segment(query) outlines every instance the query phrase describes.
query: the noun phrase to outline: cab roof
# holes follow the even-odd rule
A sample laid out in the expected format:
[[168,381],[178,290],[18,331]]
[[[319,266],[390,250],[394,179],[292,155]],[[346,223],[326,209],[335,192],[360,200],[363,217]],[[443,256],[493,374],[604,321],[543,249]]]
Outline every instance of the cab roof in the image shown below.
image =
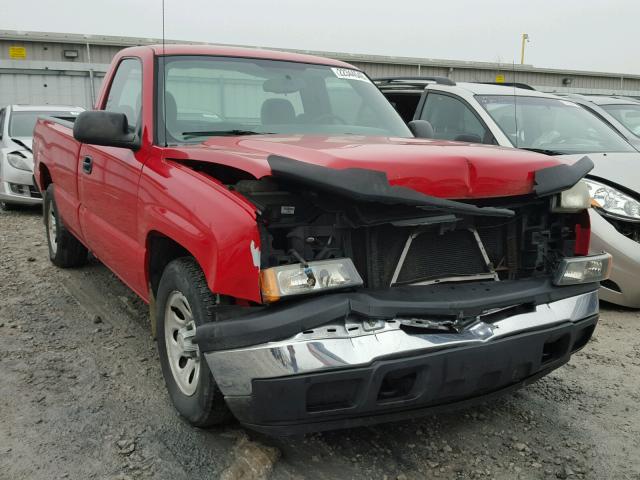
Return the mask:
[[360,70],[356,67],[345,62],[317,56],[298,53],[285,52],[265,49],[236,47],[208,45],[192,45],[169,44],[165,45],[152,45],[148,46],[153,50],[155,56],[168,55],[205,55],[231,57],[252,58],[322,65]]

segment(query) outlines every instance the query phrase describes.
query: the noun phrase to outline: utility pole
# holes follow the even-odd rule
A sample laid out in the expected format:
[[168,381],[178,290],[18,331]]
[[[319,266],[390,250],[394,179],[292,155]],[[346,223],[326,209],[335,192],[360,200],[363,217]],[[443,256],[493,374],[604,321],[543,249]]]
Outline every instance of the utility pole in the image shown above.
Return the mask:
[[524,64],[525,47],[525,43],[527,43],[530,41],[529,36],[527,33],[523,33],[522,35],[521,54],[521,64]]

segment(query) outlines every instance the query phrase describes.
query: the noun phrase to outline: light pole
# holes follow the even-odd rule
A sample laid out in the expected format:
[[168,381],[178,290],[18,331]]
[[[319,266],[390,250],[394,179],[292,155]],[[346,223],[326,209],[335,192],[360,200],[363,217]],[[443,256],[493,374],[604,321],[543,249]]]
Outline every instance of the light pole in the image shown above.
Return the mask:
[[523,33],[522,36],[521,55],[521,64],[524,64],[525,44],[526,43],[530,42],[530,39],[528,34],[527,33]]

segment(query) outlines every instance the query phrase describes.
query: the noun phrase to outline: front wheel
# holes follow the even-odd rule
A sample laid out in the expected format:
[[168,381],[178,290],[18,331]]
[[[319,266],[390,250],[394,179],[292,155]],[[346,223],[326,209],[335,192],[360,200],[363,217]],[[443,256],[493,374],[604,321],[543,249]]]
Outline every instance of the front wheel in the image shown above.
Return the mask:
[[88,251],[86,247],[66,228],[59,214],[55,200],[54,193],[54,185],[51,183],[45,191],[43,212],[50,260],[57,266],[63,268],[79,267],[85,263],[87,259]]
[[216,307],[219,301],[209,290],[204,274],[195,260],[189,257],[183,257],[170,262],[165,269],[159,284],[156,306],[156,321],[157,343],[163,375],[171,399],[178,412],[194,426],[207,427],[229,421],[232,416],[202,354],[192,340],[196,327],[216,320]]

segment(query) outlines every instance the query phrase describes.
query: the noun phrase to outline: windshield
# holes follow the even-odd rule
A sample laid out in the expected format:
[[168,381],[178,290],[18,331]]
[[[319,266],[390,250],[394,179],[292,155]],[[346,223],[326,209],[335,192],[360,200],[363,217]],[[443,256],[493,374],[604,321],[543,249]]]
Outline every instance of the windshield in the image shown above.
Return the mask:
[[601,107],[614,117],[636,136],[640,137],[640,104],[615,104],[613,105],[601,105]]
[[[158,104],[162,106],[166,102],[166,141],[170,143],[201,142],[208,137],[218,135],[239,135],[257,133],[338,135],[343,134],[413,137],[406,125],[378,89],[359,71],[319,65],[270,60],[221,57],[182,56],[167,58],[164,82],[166,86],[165,96],[159,95]],[[159,138],[163,133],[163,108],[158,108]]]
[[540,150],[546,153],[569,154],[613,152],[631,152],[635,150],[612,129],[594,115],[572,102],[560,99],[537,97],[497,95],[484,95],[475,97],[517,148]]
[[34,128],[38,117],[43,116],[50,116],[63,118],[67,119],[71,117],[75,118],[80,112],[62,111],[13,111],[11,114],[9,126],[9,137],[32,137]]

